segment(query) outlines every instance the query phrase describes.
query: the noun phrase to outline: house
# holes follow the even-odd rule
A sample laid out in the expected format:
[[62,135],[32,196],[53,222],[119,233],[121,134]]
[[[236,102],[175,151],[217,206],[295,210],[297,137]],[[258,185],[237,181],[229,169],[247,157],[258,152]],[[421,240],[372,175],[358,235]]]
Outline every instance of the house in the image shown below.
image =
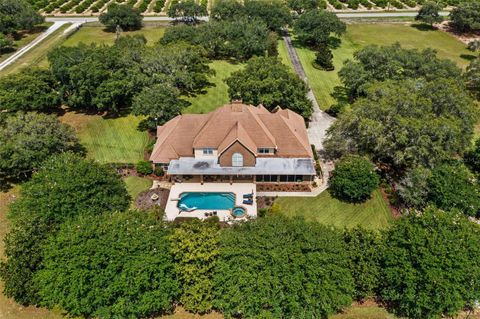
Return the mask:
[[[247,182],[254,183],[258,187],[263,185],[265,190],[287,191],[292,190],[309,190],[316,175],[312,149],[308,139],[304,119],[299,115],[287,109],[276,108],[272,113],[262,106],[246,105],[239,101],[235,101],[207,114],[186,114],[177,116],[157,129],[157,140],[150,158],[155,165],[164,167],[168,176],[172,182],[198,182],[202,184],[210,182],[226,183]],[[276,188],[268,189],[269,185],[276,185]]]

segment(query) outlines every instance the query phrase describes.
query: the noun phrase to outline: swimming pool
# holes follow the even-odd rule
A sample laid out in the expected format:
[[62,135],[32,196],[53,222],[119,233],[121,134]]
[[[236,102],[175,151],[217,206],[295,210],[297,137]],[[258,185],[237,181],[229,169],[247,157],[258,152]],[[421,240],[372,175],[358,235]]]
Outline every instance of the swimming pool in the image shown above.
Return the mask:
[[203,210],[227,210],[232,209],[235,205],[235,194],[230,192],[186,192],[181,194],[177,206],[181,211],[193,211],[198,209]]

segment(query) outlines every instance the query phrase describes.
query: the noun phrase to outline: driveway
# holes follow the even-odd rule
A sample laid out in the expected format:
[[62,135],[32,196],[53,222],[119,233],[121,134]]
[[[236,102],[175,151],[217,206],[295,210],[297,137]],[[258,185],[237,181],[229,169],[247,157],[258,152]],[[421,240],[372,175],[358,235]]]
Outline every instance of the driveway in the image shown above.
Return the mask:
[[[307,131],[309,139],[311,144],[315,145],[315,148],[319,151],[323,149],[323,144],[328,128],[332,125],[335,120],[336,119],[325,112],[321,110],[310,86],[307,96],[313,105],[313,111]],[[295,71],[304,82],[308,85],[307,77],[296,51],[287,32],[283,37],[286,45],[288,54]]]

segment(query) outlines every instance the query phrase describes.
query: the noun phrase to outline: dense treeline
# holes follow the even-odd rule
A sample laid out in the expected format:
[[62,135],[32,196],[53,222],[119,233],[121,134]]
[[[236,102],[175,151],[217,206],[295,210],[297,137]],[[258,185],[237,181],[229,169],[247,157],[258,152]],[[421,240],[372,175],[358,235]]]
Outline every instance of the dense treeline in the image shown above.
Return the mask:
[[263,56],[266,52],[270,55],[276,55],[277,40],[277,36],[269,31],[266,24],[262,21],[257,19],[253,21],[245,18],[241,18],[230,21],[214,21],[198,25],[179,25],[168,28],[160,41],[161,44],[169,44],[173,42],[185,42],[202,47],[211,59],[232,59],[247,60],[253,56],[258,55]]
[[299,318],[325,318],[346,308],[355,300],[375,297],[386,304],[389,310],[401,316],[421,319],[451,316],[472,305],[480,296],[480,227],[461,214],[430,209],[405,216],[383,232],[361,229],[341,230],[301,219],[291,219],[271,212],[265,217],[220,229],[217,219],[170,224],[163,222],[158,212],[125,211],[129,201],[125,186],[115,174],[103,166],[84,160],[72,154],[51,157],[22,189],[21,197],[11,208],[9,214],[14,227],[6,239],[7,260],[2,264],[0,273],[5,283],[5,293],[23,304],[33,304],[62,308],[71,315],[104,318],[136,318],[171,312],[177,302],[192,312],[204,313],[214,310],[220,311],[228,318],[273,318],[285,316]]
[[[184,44],[175,44],[164,46],[147,47],[145,37],[125,37],[118,40],[113,46],[81,45],[74,47],[61,47],[54,50],[49,54],[50,69],[54,77],[59,83],[59,92],[63,103],[73,109],[99,111],[116,113],[123,109],[130,108],[135,96],[145,94],[151,88],[161,86],[171,89],[165,93],[182,105],[181,96],[190,96],[199,93],[210,84],[207,78],[213,73],[207,65],[208,61],[201,49]],[[148,103],[143,105],[136,104],[134,110],[136,114],[151,116],[147,120],[155,117],[162,118],[162,110],[156,109]]]
[[[355,154],[366,157],[375,163],[387,178],[394,191],[391,198],[394,204],[402,208],[412,208],[423,209],[429,205],[448,210],[456,209],[470,216],[479,216],[480,210],[478,176],[470,164],[466,167],[463,163],[475,158],[475,152],[470,152],[475,124],[479,118],[475,100],[478,96],[479,59],[473,60],[465,73],[452,62],[438,58],[434,50],[428,49],[423,51],[404,49],[398,44],[390,46],[367,46],[354,54],[354,59],[347,61],[339,72],[342,85],[336,92],[340,98],[350,103],[349,107],[335,105],[340,108],[339,120],[329,129],[325,143],[325,154],[331,158],[340,158],[349,154]],[[356,178],[350,173],[350,180]]]

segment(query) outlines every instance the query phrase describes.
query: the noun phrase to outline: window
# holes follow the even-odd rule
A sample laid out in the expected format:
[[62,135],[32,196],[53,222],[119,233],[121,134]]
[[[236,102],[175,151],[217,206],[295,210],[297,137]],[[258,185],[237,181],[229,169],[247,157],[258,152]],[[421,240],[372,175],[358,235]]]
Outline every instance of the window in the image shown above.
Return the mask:
[[234,153],[232,156],[232,166],[235,167],[242,167],[243,165],[243,155],[239,153]]
[[203,151],[203,155],[213,155],[213,148],[204,148]]
[[275,153],[273,151],[273,149],[269,148],[258,148],[258,153],[261,154],[271,154]]

